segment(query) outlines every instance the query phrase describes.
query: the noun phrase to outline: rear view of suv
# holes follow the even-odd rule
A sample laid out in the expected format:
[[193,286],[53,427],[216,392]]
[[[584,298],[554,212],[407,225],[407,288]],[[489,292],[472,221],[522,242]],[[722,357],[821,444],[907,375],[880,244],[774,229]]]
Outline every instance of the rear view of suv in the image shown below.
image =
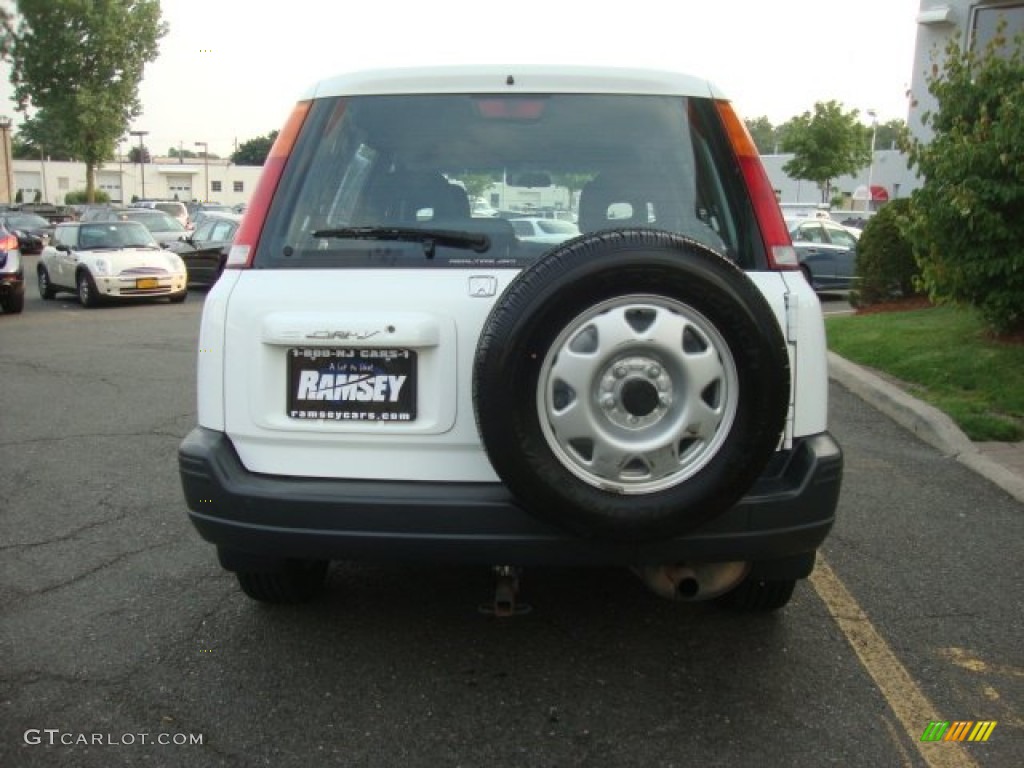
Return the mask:
[[[200,335],[198,425],[179,446],[179,467],[191,519],[250,597],[269,602],[304,601],[322,588],[330,560],[462,562],[516,568],[536,564],[632,566],[656,591],[677,599],[716,599],[734,608],[765,612],[785,605],[833,523],[842,473],[842,454],[827,430],[826,356],[820,305],[801,273],[778,205],[749,135],[726,99],[706,81],[671,73],[587,68],[445,68],[357,73],[319,83],[299,101],[273,148],[222,275],[206,299]],[[469,200],[486,195],[510,211],[553,205],[575,218],[580,234],[559,243],[520,237],[506,218],[473,215]]]

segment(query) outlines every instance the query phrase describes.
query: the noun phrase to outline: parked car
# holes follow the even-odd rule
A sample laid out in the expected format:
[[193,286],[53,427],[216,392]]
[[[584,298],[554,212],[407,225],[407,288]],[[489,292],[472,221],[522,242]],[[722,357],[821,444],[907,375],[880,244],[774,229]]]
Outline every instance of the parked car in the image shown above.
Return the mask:
[[13,233],[9,232],[0,225],[0,309],[7,314],[16,314],[22,312],[24,305],[24,270],[19,247],[18,239]]
[[209,215],[229,214],[233,214],[237,212],[232,207],[218,204],[207,204],[194,208],[190,213],[190,229],[196,229]]
[[54,225],[46,219],[36,214],[17,211],[5,211],[0,214],[0,222],[7,231],[14,234],[18,238],[20,253],[27,254],[36,254],[40,253],[52,234]]
[[[834,522],[842,472],[842,453],[827,429],[827,359],[821,307],[804,277],[755,145],[723,93],[706,81],[672,73],[594,68],[429,67],[345,75],[320,82],[300,98],[263,169],[261,184],[236,234],[223,274],[206,296],[199,335],[198,424],[179,446],[179,472],[192,523],[251,598],[272,603],[307,600],[323,588],[330,560],[409,560],[497,565],[496,613],[514,612],[516,565],[632,565],[652,589],[672,599],[716,599],[735,609],[766,612],[785,606]],[[579,193],[579,237],[560,243],[522,242],[507,219],[473,217],[460,173],[503,178],[534,190],[560,175],[591,179]]]
[[571,222],[554,219],[531,217],[522,217],[509,220],[512,225],[517,238],[526,242],[551,243],[549,244],[559,243],[580,235],[579,227]]
[[856,280],[856,269],[857,237],[855,230],[831,221],[803,218],[788,218],[786,222],[803,272],[808,282],[816,291],[847,290],[854,288]]
[[193,285],[212,285],[220,276],[227,258],[228,252],[241,220],[241,216],[233,213],[211,213],[206,214],[195,230],[180,241],[168,244],[168,248],[179,254],[185,263],[189,277],[189,283]]
[[84,307],[92,308],[107,300],[148,297],[155,298],[167,297],[173,304],[184,301],[187,296],[187,272],[182,259],[176,254],[161,247],[142,224],[132,221],[58,223],[52,243],[44,249],[37,265],[38,290],[42,299],[51,300],[60,292],[74,292]]
[[127,206],[115,203],[95,203],[93,204],[84,204],[76,206],[75,209],[78,213],[78,220],[83,222],[113,220],[115,219],[114,213],[128,210]]
[[187,234],[187,229],[175,218],[161,211],[138,208],[100,210],[90,217],[89,221],[133,221],[143,224],[150,232],[159,244],[178,241]]
[[132,203],[130,207],[137,208],[145,208],[160,211],[174,218],[181,224],[183,228],[187,227],[189,220],[188,212],[184,203],[172,200],[143,200]]

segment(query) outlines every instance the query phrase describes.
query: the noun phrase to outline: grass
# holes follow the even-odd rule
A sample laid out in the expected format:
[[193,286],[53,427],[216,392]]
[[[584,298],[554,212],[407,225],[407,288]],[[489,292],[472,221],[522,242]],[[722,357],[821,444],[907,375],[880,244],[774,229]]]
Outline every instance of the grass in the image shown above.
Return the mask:
[[1024,344],[993,341],[973,312],[949,307],[935,307],[915,310],[832,317],[826,319],[829,348],[842,357],[895,378],[914,396],[930,403],[949,415],[972,441],[1024,441]]

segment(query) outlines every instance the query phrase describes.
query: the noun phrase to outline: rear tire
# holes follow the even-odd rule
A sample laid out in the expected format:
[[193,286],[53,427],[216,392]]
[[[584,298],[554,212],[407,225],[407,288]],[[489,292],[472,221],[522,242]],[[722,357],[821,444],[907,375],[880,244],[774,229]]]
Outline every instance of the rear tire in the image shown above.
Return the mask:
[[325,586],[328,561],[310,561],[290,560],[285,563],[280,570],[272,571],[236,572],[236,577],[241,588],[248,597],[258,601],[273,604],[295,604],[309,601],[321,592]]
[[0,308],[7,314],[18,314],[22,312],[24,307],[25,297],[24,292],[20,291],[0,299]]
[[796,583],[796,579],[770,580],[748,576],[734,589],[718,598],[717,602],[728,609],[743,613],[769,613],[784,607],[791,599]]

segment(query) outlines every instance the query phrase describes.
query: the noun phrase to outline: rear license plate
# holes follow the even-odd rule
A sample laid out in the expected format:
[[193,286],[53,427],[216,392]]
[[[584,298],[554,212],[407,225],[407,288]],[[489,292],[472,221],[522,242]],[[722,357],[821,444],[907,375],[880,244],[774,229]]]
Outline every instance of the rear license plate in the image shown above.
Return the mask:
[[404,349],[365,349],[291,348],[288,352],[287,414],[294,419],[322,419],[342,421],[367,421],[410,422],[416,419],[416,351]]
[[159,282],[157,278],[136,278],[136,289],[153,289],[159,287]]

